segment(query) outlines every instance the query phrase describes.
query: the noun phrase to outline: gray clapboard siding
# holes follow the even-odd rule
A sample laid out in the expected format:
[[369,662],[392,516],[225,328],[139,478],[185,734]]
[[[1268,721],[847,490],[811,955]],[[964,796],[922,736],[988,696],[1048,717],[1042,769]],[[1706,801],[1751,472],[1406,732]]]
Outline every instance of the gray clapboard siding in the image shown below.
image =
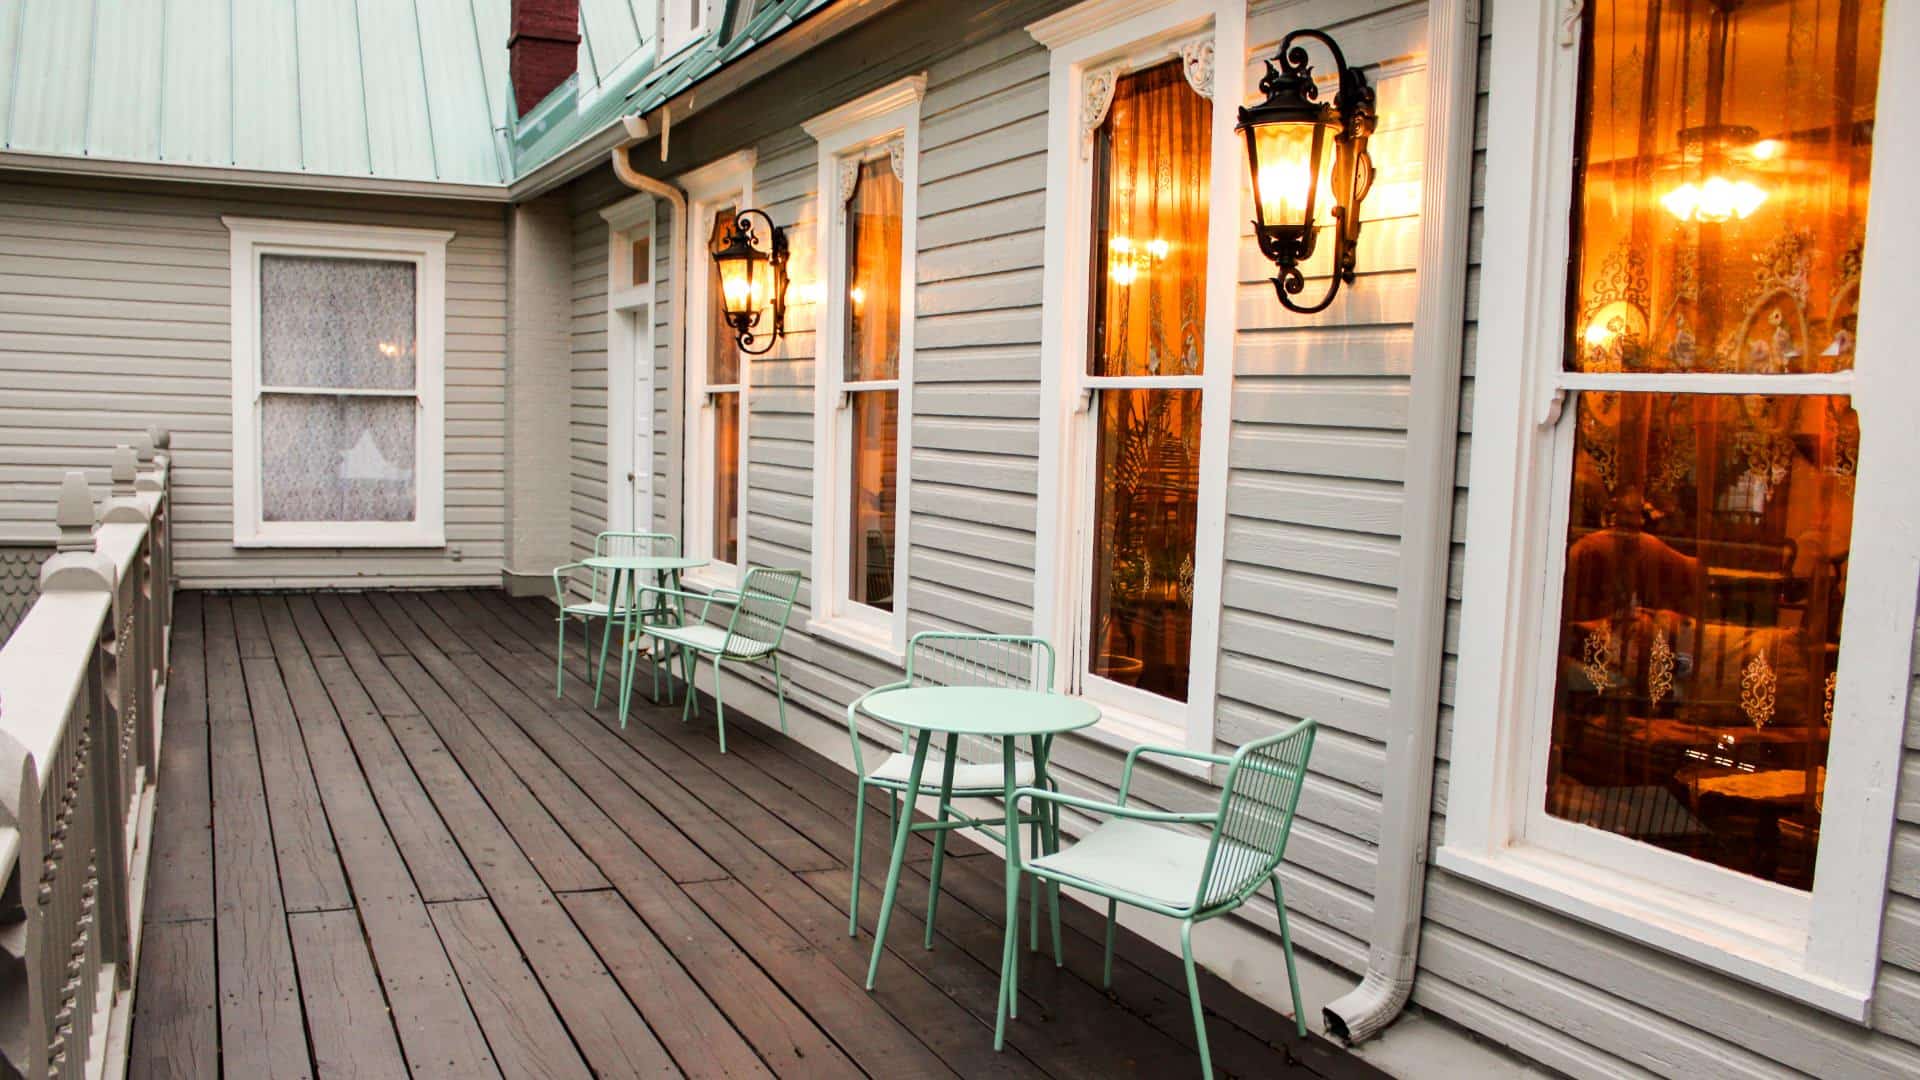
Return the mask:
[[[499,207],[437,200],[358,197],[221,187],[10,175],[0,179],[0,367],[7,389],[0,407],[0,535],[22,539],[50,539],[54,493],[65,470],[80,467],[104,491],[110,449],[155,422],[173,431],[176,568],[185,586],[423,585],[497,582],[503,553],[505,282],[504,218]],[[451,229],[447,274],[445,498],[448,548],[442,550],[237,550],[232,546],[229,237],[222,215]]]

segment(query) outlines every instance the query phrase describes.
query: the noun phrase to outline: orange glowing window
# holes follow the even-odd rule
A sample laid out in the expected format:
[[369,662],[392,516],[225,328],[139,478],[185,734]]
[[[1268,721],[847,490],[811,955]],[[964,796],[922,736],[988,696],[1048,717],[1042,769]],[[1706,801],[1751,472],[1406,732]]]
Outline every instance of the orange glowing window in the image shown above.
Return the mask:
[[[1197,522],[1201,392],[1192,379],[1203,372],[1207,213],[1212,105],[1193,90],[1176,61],[1120,77],[1108,115],[1095,135],[1093,289],[1088,372],[1098,389],[1087,667],[1089,673],[1178,701],[1187,700]],[[1099,383],[1100,378],[1124,378],[1125,385]]]
[[1726,380],[1851,369],[1880,46],[1880,4],[1705,0],[1657,6],[1602,0],[1586,11],[1566,367],[1596,380],[1576,395],[1571,473],[1562,477],[1568,509],[1545,797],[1546,813],[1794,888],[1811,889],[1819,835],[1850,542],[1859,432],[1849,398],[1789,386],[1758,394]]
[[846,457],[851,471],[847,568],[847,600],[890,612],[893,607],[896,521],[899,392],[902,304],[903,183],[886,154],[859,163],[845,209],[845,350],[842,385],[847,394],[852,428]]

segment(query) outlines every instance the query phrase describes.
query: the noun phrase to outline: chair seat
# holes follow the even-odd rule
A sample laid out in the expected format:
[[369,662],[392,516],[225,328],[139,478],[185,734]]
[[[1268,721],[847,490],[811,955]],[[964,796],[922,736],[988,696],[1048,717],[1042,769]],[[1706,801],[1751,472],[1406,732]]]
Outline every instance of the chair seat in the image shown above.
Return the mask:
[[[1004,793],[1004,770],[1000,762],[978,763],[960,762],[955,765],[953,789],[955,793]],[[896,752],[870,774],[867,780],[903,790],[911,774],[912,755]],[[921,785],[923,790],[937,790],[943,773],[944,757],[930,751],[924,764]],[[1035,777],[1031,761],[1021,760],[1015,764],[1016,787],[1031,786]]]
[[772,645],[736,634],[730,642],[725,627],[697,623],[678,626],[652,626],[647,628],[648,634],[666,643],[688,647],[704,653],[720,653],[749,659],[761,656],[771,651]]
[[[1056,853],[1027,861],[1030,870],[1069,877],[1119,892],[1137,896],[1174,908],[1187,908],[1197,897],[1206,859],[1209,837],[1150,822],[1119,819],[1102,823],[1082,839]],[[1222,858],[1230,841],[1222,840]]]

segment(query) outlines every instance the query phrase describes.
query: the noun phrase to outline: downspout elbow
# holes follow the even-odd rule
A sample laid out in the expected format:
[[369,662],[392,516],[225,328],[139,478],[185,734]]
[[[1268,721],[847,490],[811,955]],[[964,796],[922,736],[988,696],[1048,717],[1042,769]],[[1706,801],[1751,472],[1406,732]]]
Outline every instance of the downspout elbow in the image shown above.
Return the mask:
[[1324,1007],[1323,1016],[1326,1032],[1348,1046],[1364,1042],[1387,1026],[1400,1015],[1412,993],[1415,957],[1403,953],[1395,962],[1371,962],[1361,983],[1351,991]]

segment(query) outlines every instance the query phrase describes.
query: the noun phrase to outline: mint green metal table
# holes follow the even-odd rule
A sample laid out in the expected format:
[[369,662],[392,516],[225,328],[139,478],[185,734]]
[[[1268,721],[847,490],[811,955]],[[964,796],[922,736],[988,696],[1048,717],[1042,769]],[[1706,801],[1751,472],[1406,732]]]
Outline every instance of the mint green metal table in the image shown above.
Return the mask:
[[[1033,786],[1044,787],[1047,755],[1053,735],[1093,726],[1101,717],[1097,707],[1079,698],[1028,689],[980,686],[920,686],[878,692],[865,699],[863,710],[884,722],[916,732],[903,812],[899,815],[866,986],[871,991],[880,962],[910,833],[924,827],[938,827],[938,823],[914,824],[913,812],[933,734],[946,735],[941,803],[950,799],[960,735],[997,739],[1001,742],[1006,819],[999,831],[1006,850],[1006,887],[1009,912],[1003,949],[1003,999],[1011,986],[1017,997],[1017,979],[1004,976],[1017,973],[1018,926],[1013,914],[1017,905],[1020,860],[1017,852],[1019,820],[1014,811],[1017,739],[1031,738],[1035,774]],[[1043,830],[1049,848],[1057,847],[1057,834],[1049,823]],[[1056,898],[1054,909],[1056,949],[1058,945],[1058,910]]]
[[[629,555],[597,555],[582,560],[581,564],[592,569],[610,573],[609,608],[631,608],[638,603],[640,591],[638,574],[651,573],[656,584],[677,590],[680,586],[680,576],[683,571],[708,565],[709,559],[679,556],[633,554]],[[631,666],[636,659],[631,640],[637,630],[634,619],[622,618],[621,678],[622,700],[631,675]],[[603,635],[596,680],[595,702],[597,706],[600,680],[603,676],[611,626]],[[662,595],[652,610],[642,614],[642,623],[649,616],[663,616],[671,612],[666,598]]]

